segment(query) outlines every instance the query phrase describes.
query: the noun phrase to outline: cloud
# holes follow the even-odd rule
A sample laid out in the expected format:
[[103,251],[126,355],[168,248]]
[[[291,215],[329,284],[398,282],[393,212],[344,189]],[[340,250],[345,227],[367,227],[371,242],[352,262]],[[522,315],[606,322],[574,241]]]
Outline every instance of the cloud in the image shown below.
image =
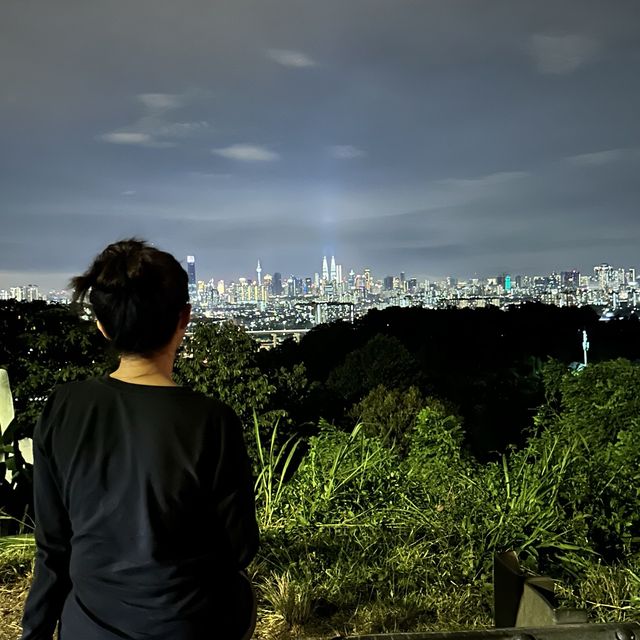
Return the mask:
[[210,130],[210,125],[207,121],[179,122],[167,120],[166,113],[186,105],[191,98],[186,94],[147,93],[137,94],[136,98],[144,107],[144,113],[131,124],[99,136],[100,140],[116,144],[131,144],[157,148],[163,148],[176,146],[175,140],[189,137]]
[[265,162],[278,160],[280,156],[276,153],[264,147],[250,144],[236,144],[223,148],[213,149],[211,152],[222,157],[239,161],[250,162]]
[[207,121],[187,122],[169,122],[155,121],[153,122],[147,121],[142,124],[157,137],[182,138],[208,130],[212,127]]
[[233,177],[234,173],[222,172],[198,171],[187,171],[186,174],[189,177],[197,179],[206,180],[227,180]]
[[546,74],[561,75],[571,73],[596,56],[600,49],[600,43],[596,40],[586,36],[574,34],[558,35],[535,34],[530,38],[529,51],[539,72]]
[[294,68],[300,68],[313,67],[318,64],[308,56],[305,53],[293,50],[277,49],[269,49],[267,52],[267,56],[282,66]]
[[329,147],[329,152],[334,158],[341,159],[353,159],[365,156],[366,154],[363,150],[351,145],[336,145]]
[[115,131],[114,132],[106,133],[100,136],[100,139],[115,144],[143,145],[147,145],[154,142],[152,137],[148,134],[139,132]]
[[178,94],[156,93],[144,93],[137,96],[138,100],[149,110],[161,111],[172,110],[181,107],[185,102],[185,96]]
[[625,149],[609,149],[611,150],[606,150],[569,156],[565,159],[572,164],[580,166],[600,166],[610,164],[622,158],[627,150]]
[[435,182],[435,184],[451,189],[452,191],[465,190],[469,189],[474,191],[478,190],[500,188],[505,185],[521,180],[530,176],[529,172],[521,171],[503,171],[481,176],[469,178],[461,178],[443,179]]

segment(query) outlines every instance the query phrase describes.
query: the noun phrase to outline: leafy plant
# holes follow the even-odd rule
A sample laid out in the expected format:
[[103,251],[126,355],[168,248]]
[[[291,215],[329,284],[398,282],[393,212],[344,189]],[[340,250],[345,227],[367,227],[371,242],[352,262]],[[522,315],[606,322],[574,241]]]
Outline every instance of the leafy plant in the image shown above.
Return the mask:
[[278,423],[274,424],[267,448],[262,441],[259,422],[257,417],[254,413],[254,434],[259,470],[255,484],[255,490],[261,529],[267,529],[276,525],[278,520],[282,518],[284,511],[282,503],[285,486],[285,480],[300,441],[291,436],[281,448],[277,446]]

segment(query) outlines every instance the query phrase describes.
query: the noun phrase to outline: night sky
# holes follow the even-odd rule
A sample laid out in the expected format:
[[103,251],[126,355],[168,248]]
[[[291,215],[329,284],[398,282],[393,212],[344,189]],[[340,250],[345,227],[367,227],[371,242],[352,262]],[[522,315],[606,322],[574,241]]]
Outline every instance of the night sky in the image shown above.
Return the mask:
[[1,0],[0,11],[0,288],[33,282],[45,289],[64,286],[68,277],[84,270],[93,256],[109,242],[136,234],[184,259],[195,253],[199,279],[251,277],[258,257],[265,273],[309,275],[321,269],[322,254],[334,254],[346,273],[369,266],[378,277],[405,271],[408,277],[485,276],[500,273],[540,273],[573,268],[589,270],[598,262],[640,267],[640,7],[638,0],[255,0],[101,0]]

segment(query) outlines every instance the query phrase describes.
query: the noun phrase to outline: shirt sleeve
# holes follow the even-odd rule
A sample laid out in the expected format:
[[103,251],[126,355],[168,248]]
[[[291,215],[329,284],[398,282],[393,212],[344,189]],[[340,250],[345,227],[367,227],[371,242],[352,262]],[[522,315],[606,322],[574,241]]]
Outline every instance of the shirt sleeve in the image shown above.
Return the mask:
[[71,527],[67,511],[64,505],[51,462],[45,451],[42,435],[48,430],[54,399],[53,394],[47,402],[34,431],[33,445],[34,457],[33,475],[34,489],[35,529],[36,555],[34,577],[30,591],[26,601],[22,622],[23,632],[21,640],[51,640],[66,597],[71,588],[69,573]]
[[243,439],[241,423],[234,411],[229,408],[221,422],[219,455],[214,476],[213,498],[216,515],[226,533],[237,567],[242,570],[247,567],[256,554],[259,542],[259,532],[256,517],[254,483],[249,459]]

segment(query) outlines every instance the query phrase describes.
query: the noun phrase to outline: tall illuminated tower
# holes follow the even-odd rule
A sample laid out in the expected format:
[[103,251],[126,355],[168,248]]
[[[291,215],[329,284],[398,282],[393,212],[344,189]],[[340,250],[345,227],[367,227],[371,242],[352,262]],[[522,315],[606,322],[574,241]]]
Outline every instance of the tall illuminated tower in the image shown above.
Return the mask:
[[336,280],[336,265],[335,256],[331,257],[330,278],[331,282],[335,282]]
[[258,260],[256,269],[258,286],[262,286],[262,280],[261,276],[262,270],[260,262],[260,260]]
[[188,255],[187,258],[188,289],[190,300],[194,301],[197,296],[197,283],[196,276],[195,257],[192,255]]
[[322,280],[326,283],[329,279],[329,271],[328,267],[327,258],[326,256],[323,257],[322,266]]

